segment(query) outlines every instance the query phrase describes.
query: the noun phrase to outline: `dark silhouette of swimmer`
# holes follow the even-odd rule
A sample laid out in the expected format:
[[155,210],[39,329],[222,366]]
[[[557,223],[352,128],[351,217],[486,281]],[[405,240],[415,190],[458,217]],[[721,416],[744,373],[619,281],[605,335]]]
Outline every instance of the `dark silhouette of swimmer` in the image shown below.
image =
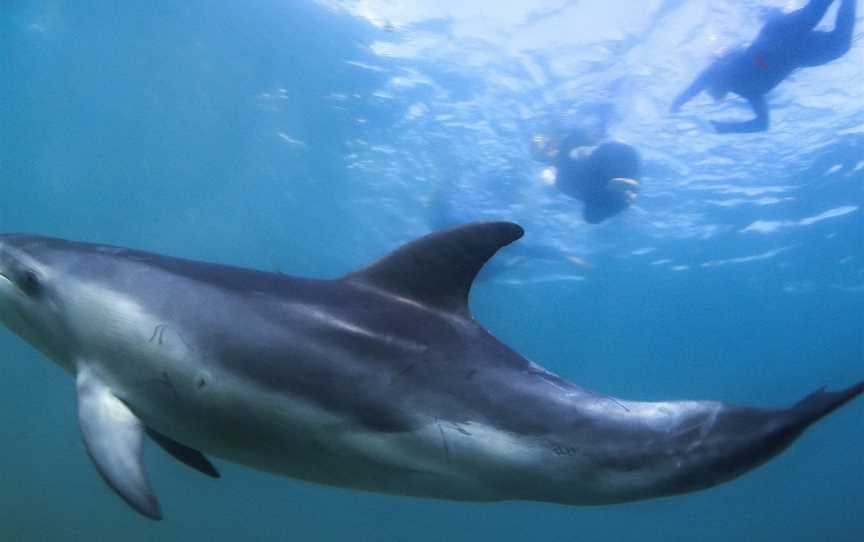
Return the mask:
[[797,69],[825,64],[844,55],[851,47],[855,17],[856,0],[841,0],[833,30],[829,32],[813,31],[834,0],[811,0],[804,8],[787,14],[777,11],[773,12],[755,40],[749,47],[730,52],[717,60],[701,73],[691,85],[676,98],[671,108],[673,113],[705,89],[716,99],[721,99],[729,92],[737,94],[749,102],[756,116],[752,120],[741,122],[711,121],[717,133],[746,133],[768,130],[769,116],[766,94]]
[[641,161],[638,153],[632,146],[619,142],[610,141],[599,144],[583,131],[572,132],[562,141],[554,155],[553,164],[556,170],[555,186],[565,194],[580,200],[584,203],[583,216],[586,222],[595,224],[619,213],[629,207],[637,197],[641,172]]

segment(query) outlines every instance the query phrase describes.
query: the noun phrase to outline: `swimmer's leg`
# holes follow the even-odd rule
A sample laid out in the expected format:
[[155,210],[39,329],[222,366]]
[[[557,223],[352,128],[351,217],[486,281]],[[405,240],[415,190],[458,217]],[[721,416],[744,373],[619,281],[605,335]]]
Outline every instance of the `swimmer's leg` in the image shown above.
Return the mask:
[[800,57],[800,65],[803,67],[818,66],[839,58],[850,50],[852,42],[856,12],[856,0],[842,0],[838,10],[834,29],[830,32],[813,32],[801,46]]
[[822,19],[830,6],[834,0],[811,0],[806,6],[783,17],[790,27],[797,31],[808,31],[813,29]]
[[787,14],[783,14],[770,18],[762,29],[756,41],[797,40],[801,36],[813,31],[814,28],[821,20],[834,0],[811,0],[807,5],[800,9]]
[[768,129],[770,122],[769,111],[765,95],[754,95],[746,97],[752,108],[756,116],[752,120],[739,122],[719,121],[710,121],[718,134],[739,133],[751,133],[765,131]]

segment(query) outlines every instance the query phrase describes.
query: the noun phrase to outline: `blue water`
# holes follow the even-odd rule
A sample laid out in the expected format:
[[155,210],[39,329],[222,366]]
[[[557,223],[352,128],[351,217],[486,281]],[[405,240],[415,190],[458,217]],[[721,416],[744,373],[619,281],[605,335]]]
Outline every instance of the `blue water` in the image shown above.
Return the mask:
[[[26,231],[315,277],[336,277],[435,227],[443,219],[450,222],[503,218],[521,222],[528,233],[472,291],[472,310],[497,336],[533,360],[589,388],[631,399],[709,398],[765,406],[790,404],[821,385],[842,386],[864,378],[864,42],[835,63],[797,73],[771,94],[774,127],[763,135],[716,136],[705,119],[747,115],[733,98],[716,104],[701,96],[676,117],[666,114],[669,102],[714,55],[756,35],[760,5],[798,7],[802,1],[486,0],[333,0],[134,2],[46,0],[41,2],[10,0],[0,10],[0,231]],[[91,465],[78,435],[71,380],[5,329],[0,335],[3,362],[0,467],[0,540],[136,540],[591,541],[864,540],[864,401],[852,404],[815,427],[779,459],[731,483],[701,493],[616,507],[576,508],[528,503],[478,505],[418,500],[318,487],[220,462],[223,480],[211,482],[151,447],[145,459],[167,518],[159,524],[141,519],[107,489]],[[598,227],[581,222],[581,206],[541,183],[543,166],[530,158],[532,136],[585,123],[602,102],[616,106],[610,134],[637,146],[647,162],[643,192],[635,207]]]

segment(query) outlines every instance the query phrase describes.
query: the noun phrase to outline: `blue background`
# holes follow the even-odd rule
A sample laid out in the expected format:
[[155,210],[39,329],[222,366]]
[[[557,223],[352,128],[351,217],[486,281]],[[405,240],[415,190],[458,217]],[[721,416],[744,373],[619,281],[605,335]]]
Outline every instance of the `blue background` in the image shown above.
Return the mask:
[[[864,48],[858,40],[844,59],[796,74],[771,94],[774,125],[768,134],[714,136],[705,119],[747,116],[738,101],[697,98],[675,117],[666,112],[672,99],[714,55],[757,34],[761,6],[798,7],[802,2],[586,0],[392,2],[367,0],[129,2],[7,1],[0,11],[0,231],[26,231],[315,277],[336,277],[445,222],[509,218],[526,226],[526,239],[502,253],[472,293],[472,310],[497,336],[533,360],[589,388],[629,399],[709,398],[764,406],[789,404],[821,385],[842,386],[864,378],[864,226]],[[574,508],[530,503],[470,504],[417,500],[318,487],[220,462],[223,480],[206,480],[150,446],[145,460],[167,518],[161,523],[144,521],[109,491],[90,464],[77,431],[72,383],[66,375],[9,332],[1,332],[0,540],[547,540],[602,541],[857,540],[864,538],[864,402],[854,403],[817,426],[780,458],[730,484],[682,497],[603,508]],[[531,159],[530,138],[589,123],[604,102],[616,106],[609,134],[639,147],[647,164],[643,192],[635,208],[597,227],[582,223],[580,206],[542,183],[544,164]]]

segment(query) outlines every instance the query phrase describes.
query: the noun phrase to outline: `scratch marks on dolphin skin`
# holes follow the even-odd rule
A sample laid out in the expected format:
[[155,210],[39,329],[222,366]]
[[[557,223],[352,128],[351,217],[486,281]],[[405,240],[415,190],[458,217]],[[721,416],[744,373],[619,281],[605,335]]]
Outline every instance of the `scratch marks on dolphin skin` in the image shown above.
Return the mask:
[[410,372],[414,370],[416,365],[415,363],[411,363],[401,370],[395,374],[391,376],[390,383],[393,386],[396,382],[396,381],[405,376]]
[[719,412],[721,407],[719,405],[707,412],[707,417],[701,421],[683,428],[673,433],[674,437],[682,438],[688,433],[698,432],[698,434],[686,448],[685,452],[691,452],[701,447],[715,426]]
[[[170,376],[168,371],[163,370],[159,374],[158,378],[151,379],[150,381],[160,384],[168,388],[175,397],[179,397],[180,393],[177,386]],[[210,377],[209,373],[203,372],[194,378],[194,386],[196,391],[203,392],[210,382]],[[181,378],[181,384],[184,388],[188,387]],[[192,381],[187,383],[192,386]]]
[[192,350],[189,344],[183,337],[183,336],[172,327],[166,324],[157,324],[154,328],[152,335],[147,342],[152,343],[155,341],[158,346],[165,346],[166,344],[170,344],[170,338],[172,335],[177,337],[185,349]]
[[639,470],[645,464],[644,455],[639,453],[631,453],[625,450],[615,449],[598,450],[583,446],[564,445],[551,441],[546,441],[547,446],[555,455],[565,458],[590,461],[594,468],[621,473],[627,473]]
[[556,455],[564,457],[577,457],[581,455],[579,451],[576,447],[568,446],[561,445],[551,441],[548,441],[547,444],[550,450]]
[[709,417],[703,425],[702,434],[701,433],[702,439],[706,438],[713,429],[717,421],[718,415],[722,408],[721,404],[718,404],[712,409]]
[[451,460],[451,454],[448,442],[443,428],[439,421],[437,425],[441,436],[442,444],[445,454],[448,464]]
[[147,342],[151,343],[158,338],[158,345],[162,345],[163,341],[163,337],[165,326],[164,324],[159,324],[154,327],[153,333],[150,338]]
[[611,396],[605,396],[606,398],[622,408],[625,412],[630,412],[630,409],[625,405],[615,398]]
[[161,371],[159,378],[155,381],[166,386],[169,388],[174,396],[180,396],[174,384],[170,379],[167,371]]
[[472,434],[463,427],[457,424],[454,423],[450,425],[452,426],[452,427],[463,435],[466,436],[472,436]]
[[338,317],[321,308],[311,307],[306,304],[297,304],[292,310],[308,318],[314,318],[326,328],[337,333],[383,345],[388,347],[418,354],[422,354],[428,350],[429,346],[410,339],[404,338],[388,333],[383,333],[371,327],[367,327],[350,320]]

